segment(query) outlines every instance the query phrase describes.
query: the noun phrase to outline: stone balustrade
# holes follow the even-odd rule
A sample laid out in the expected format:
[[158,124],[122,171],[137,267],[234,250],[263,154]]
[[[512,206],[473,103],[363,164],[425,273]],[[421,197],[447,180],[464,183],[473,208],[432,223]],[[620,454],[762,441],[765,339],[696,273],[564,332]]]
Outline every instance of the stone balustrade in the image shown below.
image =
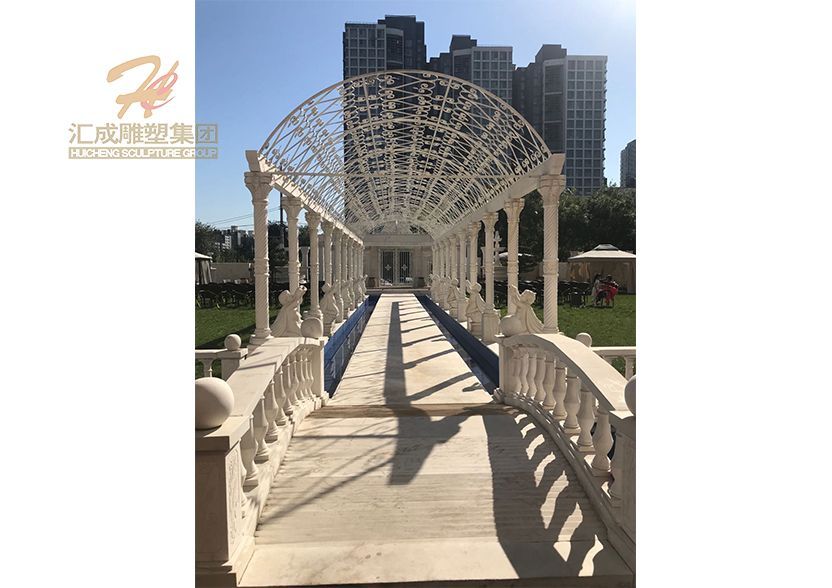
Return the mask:
[[227,380],[245,358],[247,355],[247,349],[241,347],[241,340],[239,335],[231,334],[226,337],[224,343],[224,349],[199,349],[195,350],[195,359],[202,364],[203,373],[203,377],[213,377],[213,365],[215,361],[221,360],[221,374],[223,379]]
[[[536,333],[499,337],[500,383],[494,394],[495,400],[525,410],[546,429],[570,461],[610,531],[610,538],[628,562],[635,565],[635,375],[629,381],[591,347],[591,339],[584,333],[574,340],[562,334]],[[609,357],[631,357],[627,348],[617,348]]]
[[610,364],[616,359],[621,359],[624,364],[624,377],[628,379],[635,375],[636,369],[636,346],[602,346],[600,347],[592,347],[592,350]]
[[209,377],[196,379],[196,552],[197,586],[235,586],[253,550],[253,534],[271,484],[294,432],[306,415],[325,404],[328,397],[324,391],[324,345],[327,339],[320,336],[320,320],[316,327],[305,322],[302,337],[272,337],[254,349],[224,381]]

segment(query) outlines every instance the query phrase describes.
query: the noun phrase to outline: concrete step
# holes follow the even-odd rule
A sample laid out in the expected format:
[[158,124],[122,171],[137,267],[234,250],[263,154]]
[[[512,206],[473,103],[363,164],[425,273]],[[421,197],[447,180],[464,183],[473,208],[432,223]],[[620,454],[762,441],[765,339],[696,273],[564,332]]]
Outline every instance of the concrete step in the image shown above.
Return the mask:
[[550,543],[530,542],[502,543],[484,538],[479,540],[403,541],[378,543],[368,542],[321,542],[314,544],[257,545],[239,586],[269,588],[292,586],[390,586],[415,587],[532,586],[557,588],[584,586],[620,588],[634,586],[634,575],[613,549],[599,539]]

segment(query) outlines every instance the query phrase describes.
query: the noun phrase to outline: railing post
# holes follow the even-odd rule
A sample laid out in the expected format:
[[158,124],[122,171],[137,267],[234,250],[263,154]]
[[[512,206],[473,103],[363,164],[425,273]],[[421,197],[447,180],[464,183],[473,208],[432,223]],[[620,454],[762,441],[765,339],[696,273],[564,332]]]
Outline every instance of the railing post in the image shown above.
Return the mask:
[[636,521],[635,517],[636,499],[636,426],[635,400],[636,392],[636,379],[634,375],[628,382],[625,388],[625,400],[630,412],[622,411],[615,411],[610,414],[611,425],[615,427],[616,433],[615,451],[611,466],[613,481],[609,489],[618,522],[633,541],[636,541]]

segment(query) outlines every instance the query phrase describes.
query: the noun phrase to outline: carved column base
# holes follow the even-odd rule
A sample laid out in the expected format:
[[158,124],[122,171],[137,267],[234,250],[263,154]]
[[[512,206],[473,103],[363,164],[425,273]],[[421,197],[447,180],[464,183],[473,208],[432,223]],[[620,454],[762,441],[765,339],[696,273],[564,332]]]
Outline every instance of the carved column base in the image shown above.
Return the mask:
[[261,345],[272,338],[271,329],[266,329],[263,331],[257,331],[249,338],[248,348],[257,347]]
[[500,320],[499,313],[494,309],[483,311],[482,324],[482,341],[487,344],[490,344],[496,342],[496,338],[500,331]]

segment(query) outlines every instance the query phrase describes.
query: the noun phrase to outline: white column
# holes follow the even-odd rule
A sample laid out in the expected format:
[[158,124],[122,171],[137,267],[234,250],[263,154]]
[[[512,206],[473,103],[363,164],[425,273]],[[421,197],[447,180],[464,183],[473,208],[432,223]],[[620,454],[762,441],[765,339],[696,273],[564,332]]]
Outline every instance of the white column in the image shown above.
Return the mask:
[[302,207],[302,203],[299,199],[282,194],[282,203],[287,215],[289,259],[288,266],[289,290],[293,293],[299,286],[300,282],[299,267],[298,217]]
[[342,251],[341,242],[343,237],[343,233],[339,229],[335,228],[334,233],[333,259],[334,281],[339,284],[335,291],[335,299],[337,300],[339,308],[342,310],[341,319],[342,321],[346,315],[344,307],[344,302],[341,293],[343,275],[342,270]]
[[255,248],[254,255],[255,307],[255,330],[250,339],[249,346],[258,346],[272,337],[269,322],[269,300],[268,296],[269,280],[268,245],[268,196],[271,189],[271,174],[262,172],[244,172],[245,183],[251,194],[254,213]]
[[469,257],[469,279],[472,284],[477,283],[478,271],[478,259],[477,252],[478,236],[480,228],[480,222],[474,222],[469,225],[468,229],[469,245],[468,243]]
[[[512,198],[504,208],[507,214],[508,236],[507,275],[508,289],[512,286],[517,287],[518,283],[519,264],[518,259],[519,235],[519,224],[520,214],[524,206],[524,200],[521,198]],[[508,296],[508,313],[512,314],[516,311],[511,296]]]
[[331,222],[324,220],[321,225],[324,238],[323,241],[323,257],[322,261],[324,270],[324,282],[332,285],[332,249],[333,227]]
[[457,270],[460,289],[460,294],[458,298],[457,315],[457,320],[461,322],[466,319],[466,315],[467,299],[465,286],[467,269],[466,265],[467,230],[463,227],[457,235],[459,246],[459,257]]
[[557,304],[558,292],[558,214],[559,198],[565,186],[565,177],[561,175],[547,175],[542,177],[540,181],[539,190],[542,196],[544,224],[543,264],[544,286],[544,332],[553,333],[558,333],[558,308]]
[[350,237],[346,234],[344,234],[341,241],[342,248],[341,253],[342,276],[344,281],[341,294],[344,301],[344,318],[346,319],[348,313],[352,308],[352,299],[349,292],[350,271],[348,251]]
[[306,216],[308,225],[310,242],[310,305],[309,316],[322,318],[322,314],[319,307],[319,262],[318,229],[321,219],[320,215],[307,209]]
[[483,219],[485,250],[483,256],[485,279],[485,309],[483,315],[483,342],[489,344],[496,341],[496,336],[499,332],[499,315],[494,306],[494,228],[498,218],[498,212],[489,212],[484,215]]

